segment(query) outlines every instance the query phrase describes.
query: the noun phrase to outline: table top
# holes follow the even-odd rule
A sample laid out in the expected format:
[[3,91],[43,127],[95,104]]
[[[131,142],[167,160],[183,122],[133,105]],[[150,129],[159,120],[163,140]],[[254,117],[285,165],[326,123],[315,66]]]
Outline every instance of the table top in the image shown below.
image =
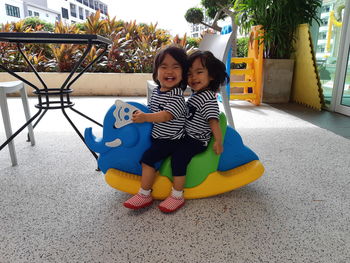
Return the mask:
[[49,43],[72,44],[90,44],[88,43],[97,44],[112,44],[112,41],[109,39],[98,35],[88,34],[72,34],[52,33],[48,33],[36,32],[32,33],[14,32],[0,32],[0,42],[26,43]]

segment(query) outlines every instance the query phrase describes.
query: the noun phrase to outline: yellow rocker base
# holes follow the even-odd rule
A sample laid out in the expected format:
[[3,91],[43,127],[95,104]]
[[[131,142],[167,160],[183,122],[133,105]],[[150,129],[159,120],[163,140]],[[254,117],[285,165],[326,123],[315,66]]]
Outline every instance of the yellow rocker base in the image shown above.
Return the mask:
[[[263,175],[264,171],[264,167],[260,161],[256,160],[228,171],[223,172],[217,171],[210,174],[208,176],[201,184],[195,187],[184,189],[184,195],[185,199],[194,199],[207,197],[217,195],[241,187],[254,181]],[[140,182],[141,177],[136,175],[124,172],[111,168],[106,172],[105,177],[106,182],[112,187],[121,191],[132,194],[136,194],[139,190],[141,181]],[[156,199],[162,200],[169,196],[172,186],[172,182],[167,177],[157,174],[153,187],[152,196]]]

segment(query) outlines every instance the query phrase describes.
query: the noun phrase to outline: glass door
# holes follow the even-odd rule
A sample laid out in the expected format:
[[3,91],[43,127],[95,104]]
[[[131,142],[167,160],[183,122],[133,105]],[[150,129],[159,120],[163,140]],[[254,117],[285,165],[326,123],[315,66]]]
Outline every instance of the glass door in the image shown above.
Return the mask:
[[349,18],[350,10],[350,5],[349,0],[345,9],[343,22],[342,29],[342,35],[344,36],[340,44],[340,54],[343,54],[342,58],[338,60],[337,70],[338,74],[337,78],[335,82],[334,103],[335,107],[334,108],[335,111],[350,116],[350,27],[349,29],[350,23],[350,16]]
[[320,11],[321,24],[318,27],[315,23],[315,28],[318,33],[315,37],[317,39],[315,44],[316,60],[321,83],[322,87],[325,105],[326,109],[334,110],[334,105],[332,101],[334,97],[335,84],[337,76],[337,69],[336,69],[338,62],[342,57],[340,50],[340,46],[344,19],[344,11],[347,0],[322,0],[322,7]]

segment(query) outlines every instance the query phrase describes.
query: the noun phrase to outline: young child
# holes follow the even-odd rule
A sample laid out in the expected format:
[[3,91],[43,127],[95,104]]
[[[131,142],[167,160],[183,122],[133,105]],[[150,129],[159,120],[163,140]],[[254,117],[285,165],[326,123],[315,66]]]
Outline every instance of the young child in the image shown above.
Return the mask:
[[[185,114],[186,112],[185,101],[183,95],[183,91],[187,85],[187,78],[188,64],[186,52],[181,48],[174,46],[170,46],[160,51],[155,57],[153,69],[153,79],[159,86],[154,89],[148,106],[152,113],[144,113],[140,111],[136,111],[133,115],[132,119],[134,123],[153,122],[154,124],[152,131],[152,145],[143,155],[141,160],[142,170],[141,187],[138,193],[125,202],[124,206],[131,209],[138,209],[149,206],[154,202],[151,193],[151,189],[154,182],[156,172],[155,168],[155,164],[160,161],[173,154],[177,150],[184,135]],[[182,196],[182,189],[177,185],[182,185],[182,180],[174,176],[172,193],[171,197]],[[176,170],[177,164],[172,160],[173,175],[177,174]],[[171,209],[172,202],[164,204],[165,209]]]
[[182,196],[185,180],[187,166],[193,156],[206,150],[212,135],[214,138],[213,150],[218,155],[223,152],[222,135],[219,123],[219,108],[215,94],[219,89],[220,85],[229,80],[226,71],[226,67],[224,63],[219,60],[209,51],[197,51],[189,56],[189,62],[188,83],[193,92],[192,96],[188,100],[186,104],[187,112],[185,126],[185,135],[181,141],[181,145],[172,157],[172,161],[178,165],[177,170],[177,177],[178,181],[177,188],[178,192],[177,199],[182,201],[174,202],[173,198],[168,198],[159,205],[160,210],[164,212],[172,212],[183,206],[185,201]]
[[196,51],[189,56],[189,64],[188,83],[194,93],[192,95],[188,100],[186,104],[187,112],[185,127],[186,136],[202,143],[206,148],[213,134],[214,140],[213,150],[218,155],[223,152],[222,137],[221,130],[219,124],[219,108],[216,97],[216,94],[219,90],[220,86],[230,79],[229,78],[226,72],[226,67],[224,63],[218,59],[209,51]]

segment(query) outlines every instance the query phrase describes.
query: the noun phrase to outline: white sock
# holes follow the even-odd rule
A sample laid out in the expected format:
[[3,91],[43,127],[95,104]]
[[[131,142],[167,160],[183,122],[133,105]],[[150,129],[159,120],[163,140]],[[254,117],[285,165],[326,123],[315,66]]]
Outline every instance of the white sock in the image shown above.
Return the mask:
[[172,191],[171,195],[176,198],[182,198],[183,196],[183,191],[179,191],[173,188],[172,187]]
[[140,188],[138,193],[146,196],[150,195],[150,194],[152,190],[151,189],[147,190],[146,190],[141,187],[142,188]]

